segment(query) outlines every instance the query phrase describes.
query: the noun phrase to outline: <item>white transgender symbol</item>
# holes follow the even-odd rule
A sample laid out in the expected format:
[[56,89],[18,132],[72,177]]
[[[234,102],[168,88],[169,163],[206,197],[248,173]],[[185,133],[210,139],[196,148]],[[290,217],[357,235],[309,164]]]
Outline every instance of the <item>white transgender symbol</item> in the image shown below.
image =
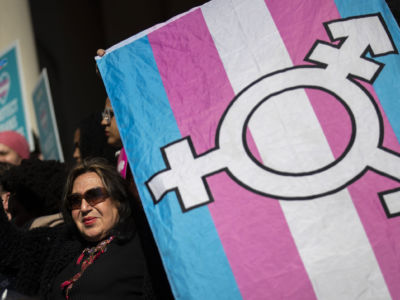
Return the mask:
[[[183,212],[213,201],[212,194],[207,185],[206,177],[222,171],[227,172],[232,179],[245,188],[259,194],[283,200],[306,200],[334,193],[339,191],[358,179],[369,169],[396,180],[400,180],[400,160],[398,154],[382,147],[383,133],[382,117],[371,95],[355,78],[373,83],[384,65],[366,57],[368,51],[372,57],[398,53],[384,22],[380,14],[336,20],[324,24],[332,41],[339,41],[338,46],[317,40],[305,60],[316,64],[291,67],[263,76],[242,90],[232,101],[222,117],[217,130],[215,148],[197,156],[189,136],[163,147],[162,151],[167,168],[153,175],[146,183],[155,203],[159,203],[167,192],[175,191]],[[346,109],[352,124],[352,133],[350,141],[341,156],[331,163],[311,171],[294,173],[275,170],[262,164],[253,157],[246,142],[246,130],[251,117],[262,104],[286,92],[306,88],[317,89],[335,97]],[[265,97],[259,98],[260,90]]]

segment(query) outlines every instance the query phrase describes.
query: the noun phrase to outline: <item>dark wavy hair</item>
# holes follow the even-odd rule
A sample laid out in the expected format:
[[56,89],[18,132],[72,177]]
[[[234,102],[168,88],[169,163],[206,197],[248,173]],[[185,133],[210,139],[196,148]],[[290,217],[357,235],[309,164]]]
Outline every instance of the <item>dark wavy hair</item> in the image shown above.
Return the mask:
[[133,218],[133,203],[134,199],[130,191],[127,183],[120,175],[117,171],[115,166],[111,165],[106,159],[97,157],[98,158],[93,158],[85,159],[70,170],[65,187],[61,210],[66,224],[74,230],[77,230],[68,205],[67,196],[71,194],[74,182],[76,178],[83,174],[92,172],[97,174],[100,178],[112,201],[116,202],[118,209],[119,219],[117,223],[109,233],[116,236],[116,239],[122,242],[131,239],[135,232],[135,224]]
[[7,172],[7,171],[11,169],[14,165],[11,164],[7,162],[0,162],[0,194],[6,191],[3,188],[3,184],[1,179]]
[[67,177],[67,168],[65,164],[54,160],[48,160],[44,161],[34,158],[22,160],[20,165],[12,167],[1,176],[1,184],[5,190],[11,193],[9,202],[10,210],[14,210],[16,200],[32,217],[36,217],[58,213],[60,207],[65,181]]

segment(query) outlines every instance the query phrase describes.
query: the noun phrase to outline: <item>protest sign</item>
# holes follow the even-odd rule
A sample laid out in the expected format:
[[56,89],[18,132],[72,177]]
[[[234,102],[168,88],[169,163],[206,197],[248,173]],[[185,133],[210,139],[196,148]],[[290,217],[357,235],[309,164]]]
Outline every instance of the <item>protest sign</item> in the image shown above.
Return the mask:
[[399,28],[384,0],[297,0],[215,0],[135,36],[109,49],[103,58],[96,59],[116,115],[118,126],[141,199],[159,248],[175,298],[183,299],[400,299],[400,155],[400,87]]
[[49,83],[48,76],[45,68],[42,72],[33,92],[33,99],[34,107],[38,129],[41,152],[45,160],[57,160],[63,162],[64,160],[61,146],[59,136],[53,105]]
[[27,112],[27,101],[23,89],[22,69],[19,48],[19,43],[16,42],[0,54],[0,131],[11,130],[16,131],[25,136],[30,145],[31,149],[33,148],[33,142],[31,138],[31,127]]

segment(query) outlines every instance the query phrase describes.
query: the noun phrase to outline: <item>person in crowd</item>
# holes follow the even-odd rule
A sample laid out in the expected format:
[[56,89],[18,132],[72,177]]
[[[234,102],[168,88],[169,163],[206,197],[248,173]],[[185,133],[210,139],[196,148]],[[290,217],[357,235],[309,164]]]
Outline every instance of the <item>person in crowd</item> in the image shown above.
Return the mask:
[[[11,216],[8,212],[8,201],[9,195],[10,193],[4,189],[2,185],[0,183],[0,197],[2,201],[3,206],[7,216],[7,220],[11,220]],[[0,273],[0,295],[3,296],[3,292],[11,286],[11,282],[10,278],[7,277]],[[0,178],[10,169],[12,165],[10,163],[4,162],[0,162]]]
[[77,127],[74,133],[73,142],[73,152],[72,156],[76,163],[81,163],[82,159],[81,161],[80,141],[80,127]]
[[102,125],[100,124],[102,120],[101,113],[99,112],[94,112],[79,122],[77,129],[75,130],[74,139],[74,146],[73,157],[76,163],[80,163],[82,159],[93,157],[102,157],[111,163],[116,163],[116,158],[115,156],[116,148],[111,145],[107,143],[107,139],[104,134],[104,130]]
[[122,143],[118,127],[116,121],[114,117],[114,113],[109,97],[107,97],[105,103],[105,107],[103,112],[102,115],[101,125],[103,125],[104,126],[105,134],[107,138],[107,143],[117,148],[121,148],[122,147]]
[[[102,116],[101,124],[104,128],[104,133],[107,139],[107,143],[116,149],[115,155],[117,156],[117,168],[122,177],[126,178],[127,174],[127,170],[128,162],[126,154],[122,142],[116,120],[114,116],[114,112],[109,98],[106,98],[105,107]],[[136,188],[133,189],[134,194],[137,194]]]
[[[27,298],[22,295],[18,294],[13,291],[13,280],[14,282],[13,271],[6,276],[0,272],[0,299],[9,300],[15,299],[22,300],[27,300]],[[4,189],[0,182],[0,195],[5,212],[8,220],[11,220],[11,215],[8,211],[8,201],[10,194],[10,192]],[[6,174],[14,165],[6,162],[0,162],[0,178]]]
[[[2,201],[2,203],[8,219],[11,220],[11,215],[8,211],[8,202],[10,194],[10,192],[5,189],[1,183],[1,179],[0,181],[0,197]],[[0,180],[13,165],[9,163],[5,162],[0,162]]]
[[[114,116],[114,112],[109,97],[107,96],[105,103],[104,110],[102,114],[102,117],[101,124],[104,128],[104,132],[106,136],[108,144],[113,146],[119,150],[123,147],[122,141],[120,135],[116,120]],[[100,56],[104,56],[106,51],[102,49],[98,49],[96,53]]]
[[31,158],[22,161],[20,165],[11,167],[0,179],[1,186],[9,193],[8,202],[5,206],[6,211],[10,216],[12,221],[16,226],[28,229],[40,226],[55,226],[62,222],[62,218],[59,212],[62,198],[64,185],[67,177],[66,164],[52,160],[43,161],[36,158]]
[[29,158],[35,158],[40,160],[44,160],[44,158],[43,154],[41,150],[40,140],[38,135],[33,131],[32,130],[32,135],[33,139],[34,147],[33,151],[30,152],[30,154]]
[[97,299],[152,299],[152,290],[146,275],[146,267],[141,246],[135,227],[133,216],[132,197],[125,182],[118,174],[115,167],[100,158],[93,158],[76,165],[70,172],[67,179],[62,204],[62,211],[65,223],[55,227],[43,227],[28,231],[20,231],[8,222],[5,213],[0,214],[0,273],[12,268],[16,274],[15,287],[17,291],[27,295],[39,295],[44,299]]
[[29,158],[30,154],[28,142],[26,140],[22,135],[15,131],[2,131],[0,134],[0,162],[7,162],[15,165],[19,165],[23,159]]
[[[148,267],[154,293],[157,299],[163,300],[174,299],[161,259],[154,237],[142,206],[134,179],[130,168],[125,150],[123,145],[110,99],[107,96],[105,103],[101,124],[104,128],[108,143],[119,150],[118,155],[117,169],[120,174],[128,183],[132,194],[135,198],[135,208],[134,212],[135,216],[136,224],[143,246],[146,260]],[[100,56],[105,56],[105,50],[99,49],[96,54]]]

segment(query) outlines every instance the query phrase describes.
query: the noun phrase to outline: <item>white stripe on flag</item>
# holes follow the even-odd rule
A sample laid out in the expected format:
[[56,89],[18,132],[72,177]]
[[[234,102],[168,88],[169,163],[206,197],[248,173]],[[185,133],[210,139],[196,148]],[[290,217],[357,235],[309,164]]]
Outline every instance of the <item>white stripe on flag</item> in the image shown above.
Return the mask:
[[[318,298],[323,299],[391,299],[375,257],[348,191],[345,190],[330,196],[308,201],[279,201],[283,210],[299,252]],[[263,0],[218,0],[209,3],[202,7],[202,11],[233,88],[236,93],[261,76],[293,65],[275,25]],[[296,167],[300,170],[322,166],[334,159],[323,132],[306,95],[302,90],[283,94],[273,101],[269,101],[267,105],[262,105],[252,119],[249,126],[264,164],[284,171],[291,167]],[[307,142],[302,152],[296,144],[299,139]],[[295,98],[296,104],[290,102]]]

